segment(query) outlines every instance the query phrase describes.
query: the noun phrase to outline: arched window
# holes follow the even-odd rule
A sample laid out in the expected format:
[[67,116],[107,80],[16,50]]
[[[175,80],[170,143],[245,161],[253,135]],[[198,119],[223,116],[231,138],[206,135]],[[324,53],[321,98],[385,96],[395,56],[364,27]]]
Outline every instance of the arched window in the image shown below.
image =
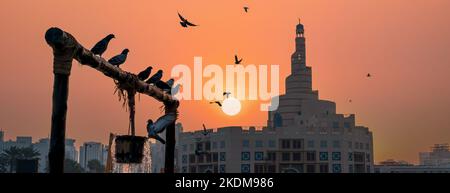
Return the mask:
[[277,111],[277,113],[275,113],[274,118],[274,128],[281,127],[283,126],[283,120],[281,114],[280,115]]

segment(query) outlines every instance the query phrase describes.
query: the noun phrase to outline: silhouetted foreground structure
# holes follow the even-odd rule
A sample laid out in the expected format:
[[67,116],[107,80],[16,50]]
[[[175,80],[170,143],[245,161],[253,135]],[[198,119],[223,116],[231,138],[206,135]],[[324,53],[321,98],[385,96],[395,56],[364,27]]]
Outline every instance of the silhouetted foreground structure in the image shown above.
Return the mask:
[[[69,77],[73,59],[77,60],[80,64],[89,66],[101,72],[105,75],[119,82],[119,88],[128,91],[133,91],[145,94],[154,98],[159,101],[164,103],[165,107],[165,113],[177,113],[179,102],[169,94],[165,93],[160,89],[153,85],[148,84],[138,79],[137,76],[129,72],[124,71],[117,67],[112,65],[100,56],[95,55],[90,51],[82,46],[72,35],[57,28],[50,28],[45,35],[46,42],[52,47],[54,56],[53,69],[55,79],[54,81],[51,134],[49,156],[49,169],[50,173],[63,173],[63,169],[65,149],[65,138],[68,91]],[[167,126],[166,139],[165,168],[165,173],[173,173],[174,169],[175,126],[175,122]]]

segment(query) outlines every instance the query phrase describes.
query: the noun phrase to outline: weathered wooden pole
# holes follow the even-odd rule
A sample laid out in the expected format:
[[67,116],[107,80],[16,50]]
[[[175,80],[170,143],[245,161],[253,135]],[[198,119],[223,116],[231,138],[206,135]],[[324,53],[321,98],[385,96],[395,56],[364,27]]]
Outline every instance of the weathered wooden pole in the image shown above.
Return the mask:
[[[175,122],[173,122],[167,127],[165,131],[166,133],[165,155],[165,163],[164,172],[170,174],[175,172],[174,164],[175,148],[176,141],[175,130]],[[175,108],[175,111],[178,106],[168,106],[167,104],[165,109],[166,113],[169,113],[174,112],[173,108]]]
[[[53,50],[54,60],[53,64],[55,77],[53,99],[52,120],[49,156],[49,165],[50,173],[62,173],[63,169],[65,148],[65,125],[67,108],[68,88],[69,77],[73,59],[77,60],[80,64],[89,66],[101,72],[105,75],[119,82],[120,89],[142,93],[164,103],[165,107],[165,114],[172,113],[177,114],[177,109],[179,105],[179,101],[174,97],[158,88],[154,85],[148,84],[143,81],[139,80],[135,74],[125,71],[109,63],[101,57],[95,55],[90,51],[86,49],[80,44],[76,40],[72,35],[57,28],[50,28],[45,35],[46,42],[51,46]],[[174,168],[175,129],[174,124],[169,127],[167,132],[172,134],[165,136],[170,145],[166,146],[166,169],[167,173],[173,173]]]

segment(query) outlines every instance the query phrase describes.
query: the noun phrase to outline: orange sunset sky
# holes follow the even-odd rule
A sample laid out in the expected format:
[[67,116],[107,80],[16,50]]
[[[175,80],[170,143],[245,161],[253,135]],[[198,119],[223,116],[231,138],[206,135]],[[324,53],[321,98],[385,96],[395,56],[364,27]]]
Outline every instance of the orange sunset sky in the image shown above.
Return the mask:
[[[313,68],[313,89],[319,89],[319,98],[336,101],[338,113],[355,113],[358,125],[368,126],[374,134],[375,162],[393,158],[418,163],[418,151],[426,151],[435,143],[449,143],[450,137],[450,0],[321,0],[239,1],[181,0],[177,1],[121,0],[38,0],[2,1],[0,8],[0,90],[0,128],[6,132],[6,139],[11,139],[18,135],[32,135],[35,139],[47,137],[50,131],[52,86],[53,82],[51,49],[44,40],[44,33],[50,27],[59,27],[73,34],[87,49],[110,32],[118,37],[112,41],[104,57],[108,58],[129,47],[130,51],[127,63],[122,66],[124,70],[138,72],[148,65],[165,70],[167,80],[172,66],[179,64],[193,65],[193,56],[203,56],[203,65],[212,64],[224,65],[233,63],[235,52],[244,58],[244,64],[280,64],[280,90],[284,93],[284,79],[290,72],[290,56],[294,51],[295,26],[300,17],[306,29],[307,47],[307,65]],[[75,61],[71,73],[67,130],[67,137],[77,139],[77,146],[86,141],[99,141],[106,143],[109,132],[126,134],[128,126],[128,115],[115,94],[113,81],[90,67],[78,65]],[[200,129],[202,123],[213,128],[232,125],[261,126],[266,125],[267,113],[259,111],[258,103],[245,101],[241,113],[233,117],[227,116],[207,101],[183,101],[180,108],[180,121],[186,130]],[[160,114],[159,103],[141,94],[136,116],[138,134],[145,135],[145,123],[148,118],[157,118]],[[200,27],[184,29],[180,27],[177,11]],[[246,5],[251,8],[246,15],[241,8]],[[374,74],[371,79],[364,78],[367,73]]]

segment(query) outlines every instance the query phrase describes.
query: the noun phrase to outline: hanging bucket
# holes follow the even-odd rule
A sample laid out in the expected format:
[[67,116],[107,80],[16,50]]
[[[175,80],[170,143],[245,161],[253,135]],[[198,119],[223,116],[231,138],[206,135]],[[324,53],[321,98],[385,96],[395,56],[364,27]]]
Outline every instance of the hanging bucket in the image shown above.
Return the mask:
[[136,136],[126,135],[122,135],[124,136],[117,136],[115,139],[115,155],[116,163],[141,163],[143,159],[144,155],[143,156],[144,150],[144,146],[147,139],[146,137]]

